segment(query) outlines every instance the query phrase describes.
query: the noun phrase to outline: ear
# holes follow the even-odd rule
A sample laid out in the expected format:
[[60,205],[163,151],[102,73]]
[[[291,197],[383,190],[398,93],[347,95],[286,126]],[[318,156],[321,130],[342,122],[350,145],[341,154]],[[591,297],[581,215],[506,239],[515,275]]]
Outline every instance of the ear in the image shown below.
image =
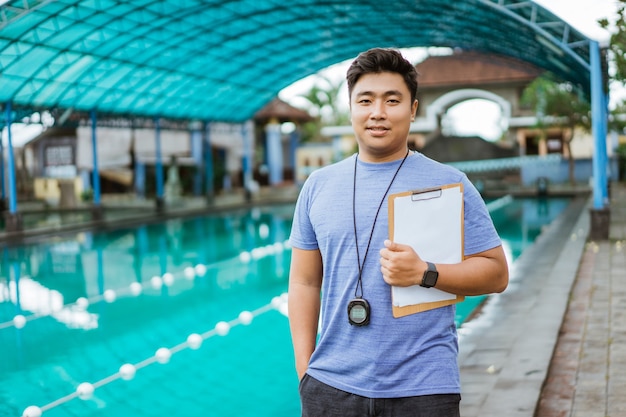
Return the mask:
[[416,112],[418,108],[419,103],[417,99],[415,99],[411,107],[411,121],[413,121],[415,120]]

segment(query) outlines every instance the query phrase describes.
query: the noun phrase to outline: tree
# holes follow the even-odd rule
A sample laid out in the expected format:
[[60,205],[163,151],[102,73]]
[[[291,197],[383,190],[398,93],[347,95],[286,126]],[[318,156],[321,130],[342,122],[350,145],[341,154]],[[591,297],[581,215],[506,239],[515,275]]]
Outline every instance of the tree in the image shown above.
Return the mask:
[[329,77],[322,75],[318,75],[318,81],[322,81],[320,85],[317,81],[310,90],[300,96],[308,101],[312,107],[311,111],[316,113],[322,125],[339,125],[349,123],[349,115],[344,111],[340,109],[339,102],[339,97],[343,84],[343,80],[337,81],[332,81]]
[[[626,130],[626,102],[622,100],[621,102],[617,104],[610,112],[609,122],[608,120],[609,130],[622,133]],[[618,167],[619,179],[622,180],[626,179],[626,145],[622,143],[618,145],[615,150],[618,160]]]
[[[608,18],[600,19],[598,22],[602,28],[609,30],[613,23],[613,28],[609,42],[609,52],[611,63],[610,82],[626,85],[626,23],[625,18],[626,0],[619,0],[615,22],[610,22]],[[623,133],[626,128],[626,102],[623,100],[611,110],[609,120],[609,129]],[[624,172],[626,172],[626,146],[622,144],[616,150],[618,155],[620,179],[624,179]]]
[[537,117],[537,127],[541,133],[542,139],[546,139],[548,127],[560,127],[564,129],[563,144],[568,156],[569,166],[569,181],[574,184],[574,164],[570,145],[577,127],[582,128],[587,131],[591,131],[591,107],[589,102],[584,98],[580,92],[576,91],[570,83],[558,83],[551,74],[546,74],[534,80],[522,93],[521,103],[534,109]]
[[[612,32],[609,43],[609,47],[612,57],[613,73],[611,76],[612,80],[622,83],[622,85],[626,84],[626,23],[625,18],[626,0],[618,0],[618,4],[616,20],[614,22],[614,29]],[[611,23],[608,18],[598,20],[598,22],[601,27],[608,30],[611,25]]]
[[[611,63],[610,82],[621,84],[622,86],[626,85],[626,23],[625,18],[626,0],[618,0],[617,14],[614,22],[609,21],[608,17],[597,21],[602,28],[609,30],[613,24],[613,30],[609,42],[609,51]],[[609,124],[609,128],[622,133],[626,128],[626,102],[622,100],[621,103],[617,103],[610,113]]]

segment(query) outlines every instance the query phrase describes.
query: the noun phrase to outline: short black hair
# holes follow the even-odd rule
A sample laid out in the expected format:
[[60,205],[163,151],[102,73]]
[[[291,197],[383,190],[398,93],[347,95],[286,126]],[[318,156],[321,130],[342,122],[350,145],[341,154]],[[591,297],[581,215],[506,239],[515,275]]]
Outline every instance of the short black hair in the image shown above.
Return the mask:
[[385,48],[372,48],[358,55],[356,59],[351,64],[347,72],[346,78],[348,86],[348,91],[350,98],[354,87],[360,77],[366,74],[388,72],[400,74],[409,90],[411,95],[411,103],[417,98],[418,83],[417,78],[418,74],[415,66],[408,61],[398,50]]

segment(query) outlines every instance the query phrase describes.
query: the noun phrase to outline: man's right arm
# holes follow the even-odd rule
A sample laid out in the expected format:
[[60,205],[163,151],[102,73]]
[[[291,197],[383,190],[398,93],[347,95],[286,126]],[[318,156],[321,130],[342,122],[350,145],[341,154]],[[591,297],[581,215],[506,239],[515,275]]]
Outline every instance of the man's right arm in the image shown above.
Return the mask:
[[300,380],[303,376],[307,369],[310,358],[315,348],[320,311],[321,295],[321,288],[323,272],[321,253],[317,250],[305,250],[293,248],[291,262],[288,295],[288,311],[291,334],[295,357],[297,374]]

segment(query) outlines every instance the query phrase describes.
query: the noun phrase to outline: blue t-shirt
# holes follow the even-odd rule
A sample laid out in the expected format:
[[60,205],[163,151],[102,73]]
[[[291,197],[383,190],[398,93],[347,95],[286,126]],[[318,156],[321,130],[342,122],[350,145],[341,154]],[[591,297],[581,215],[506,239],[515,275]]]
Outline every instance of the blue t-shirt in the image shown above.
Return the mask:
[[[345,160],[313,172],[304,184],[296,205],[290,241],[293,247],[308,250],[320,249],[323,265],[321,327],[318,342],[309,364],[307,373],[324,383],[344,391],[372,398],[391,398],[422,395],[460,393],[460,382],[457,360],[458,348],[453,305],[399,318],[392,317],[391,287],[384,282],[380,269],[379,252],[388,236],[387,194],[374,224],[380,203],[401,161],[374,164],[358,161],[355,198],[357,238],[361,263],[365,259],[362,276],[363,296],[371,306],[370,323],[365,326],[353,326],[348,323],[347,305],[355,295],[359,265],[357,259],[353,213],[354,162],[357,154]],[[463,173],[454,168],[432,160],[419,153],[409,155],[389,190],[389,194],[462,182],[464,189],[464,255],[470,255],[499,246],[501,242],[481,196]],[[371,244],[366,252],[373,225]]]

